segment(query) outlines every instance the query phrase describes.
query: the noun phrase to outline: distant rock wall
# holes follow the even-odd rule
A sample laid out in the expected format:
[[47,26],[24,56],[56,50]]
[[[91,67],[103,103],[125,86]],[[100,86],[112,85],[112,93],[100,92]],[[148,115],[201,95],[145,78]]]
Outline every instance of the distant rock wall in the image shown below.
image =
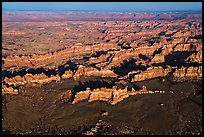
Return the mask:
[[105,68],[101,70],[99,70],[93,67],[86,67],[82,65],[80,65],[78,69],[74,75],[75,76],[73,76],[75,80],[79,79],[80,76],[92,76],[107,77],[117,77],[118,75],[114,73],[114,72],[106,68]]
[[48,53],[44,55],[40,55],[24,56],[12,55],[14,56],[8,56],[5,58],[3,57],[2,59],[4,63],[3,64],[3,69],[7,68],[7,70],[9,69],[14,70],[18,69],[22,67],[34,68],[38,68],[54,62],[66,58],[70,58],[70,59],[76,56],[94,53],[96,52],[103,51],[120,49],[120,47],[114,44],[107,44],[105,45],[100,45],[82,46],[77,46],[69,48],[59,51],[53,53]]
[[91,67],[86,67],[82,65],[79,65],[78,70],[75,72],[68,70],[63,73],[61,77],[57,74],[55,75],[51,74],[50,77],[49,77],[43,73],[39,74],[31,75],[33,74],[27,73],[23,76],[22,77],[18,75],[11,78],[5,77],[3,80],[3,82],[7,83],[8,85],[12,85],[16,87],[21,86],[27,84],[35,83],[36,84],[44,84],[49,83],[52,81],[60,81],[61,79],[74,78],[74,80],[78,80],[81,76],[91,76],[108,77],[115,77],[119,76],[112,71],[106,68],[103,69],[99,71],[98,69]]
[[44,74],[45,73],[39,74],[37,74],[33,75],[28,73],[22,77],[17,75],[17,76],[11,78],[7,78],[7,76],[4,80],[7,84],[17,86],[24,85],[28,83],[32,83],[43,84],[48,83],[52,81],[60,81],[60,78],[58,74],[55,76],[56,75],[52,75],[49,77]]
[[187,77],[192,78],[202,78],[202,66],[196,67],[192,67],[192,66],[188,68],[182,66],[180,69],[176,69],[176,70],[173,74],[174,77],[179,78],[183,78]]
[[147,68],[147,70],[141,72],[141,73],[134,75],[134,79],[133,77],[132,82],[138,81],[142,81],[148,79],[150,79],[158,77],[163,77],[167,75],[171,70],[171,68],[164,69],[160,66],[158,67],[151,67]]
[[193,66],[187,68],[182,66],[180,69],[176,67],[175,69],[175,67],[171,68],[173,67],[169,67],[165,69],[163,69],[163,68],[159,66],[160,67],[151,67],[147,68],[147,70],[141,72],[136,74],[136,76],[135,74],[131,81],[133,82],[140,81],[141,81],[154,78],[159,77],[164,77],[168,75],[174,68],[175,70],[175,72],[173,74],[174,77],[178,78],[182,78],[187,79],[192,78],[201,79],[202,77],[202,66],[197,67],[193,67]]

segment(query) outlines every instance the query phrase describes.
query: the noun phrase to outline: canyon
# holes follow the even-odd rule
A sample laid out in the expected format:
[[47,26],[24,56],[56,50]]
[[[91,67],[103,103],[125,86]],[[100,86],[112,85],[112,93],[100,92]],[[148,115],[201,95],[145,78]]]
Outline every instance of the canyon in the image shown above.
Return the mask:
[[[172,109],[172,113],[180,110],[175,107],[180,106],[182,113],[186,115],[185,119],[189,120],[194,111],[200,114],[199,102],[194,104],[191,98],[198,98],[199,101],[201,96],[199,86],[202,81],[202,14],[172,13],[105,13],[49,13],[43,12],[35,13],[2,13],[2,106],[3,128],[12,133],[20,133],[24,134],[30,128],[37,130],[37,126],[41,125],[43,130],[52,125],[54,121],[58,121],[61,129],[65,128],[66,133],[75,129],[70,130],[73,124],[68,125],[65,123],[60,123],[60,118],[69,117],[69,121],[72,123],[71,116],[77,121],[76,125],[87,125],[85,120],[89,120],[94,121],[96,117],[104,117],[94,110],[88,111],[88,106],[95,107],[103,105],[106,110],[114,111],[114,108],[130,112],[130,119],[133,118],[133,111],[130,107],[134,108],[134,105],[139,108],[134,116],[138,115],[141,119],[145,121],[144,131],[138,129],[137,134],[144,134],[150,132],[153,134],[153,130],[143,118],[142,113],[147,112],[146,118],[153,117],[157,120],[155,114],[159,106],[152,107],[147,102],[146,107],[156,111],[151,113],[141,106],[146,102],[140,102],[140,97],[146,101],[151,100],[150,102],[158,101],[160,106],[167,110],[166,106]],[[178,130],[175,126],[170,132],[170,124],[166,131],[154,131],[161,134],[172,134],[180,130],[187,130],[185,120],[175,121],[183,116],[179,114],[176,115],[172,114],[172,120],[179,125]],[[127,125],[131,126],[122,119],[128,115],[117,112],[119,118],[114,117],[107,111],[107,118],[110,123],[119,129],[114,128],[111,132],[116,131],[118,132],[126,127],[120,127],[114,123],[121,119]],[[18,120],[23,116],[18,117],[18,109],[22,108],[24,103],[26,107],[22,110],[27,120],[22,123]],[[187,109],[185,104],[175,104],[180,101],[193,106]],[[78,110],[85,119],[81,119],[74,112]],[[166,115],[170,116],[159,109],[159,114],[162,118]],[[199,134],[201,129],[198,124],[195,132]],[[13,120],[16,125],[10,126]],[[29,113],[34,113],[33,116],[29,117]],[[65,111],[61,107],[70,109]],[[189,83],[190,88],[184,83]],[[30,112],[25,112],[27,107]],[[127,108],[125,108],[120,104],[124,104]],[[131,119],[136,123],[137,119]],[[11,114],[13,108],[15,113]],[[107,123],[102,126],[105,128]],[[161,100],[166,103],[160,103]],[[128,102],[131,104],[128,108]],[[27,128],[25,122],[29,125]],[[91,131],[85,130],[91,134]],[[109,119],[111,116],[113,120]]]

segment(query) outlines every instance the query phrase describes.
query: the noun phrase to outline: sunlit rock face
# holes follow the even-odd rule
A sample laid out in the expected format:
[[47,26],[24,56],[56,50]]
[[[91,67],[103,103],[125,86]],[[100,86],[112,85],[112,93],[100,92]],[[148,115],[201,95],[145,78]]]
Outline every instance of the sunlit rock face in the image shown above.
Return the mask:
[[107,77],[117,77],[117,74],[116,74],[112,71],[107,68],[105,68],[101,70],[99,70],[93,67],[86,67],[82,65],[80,65],[78,69],[74,75],[75,76],[73,76],[75,80],[79,79],[81,75],[82,76],[90,76],[88,77],[92,76]]
[[15,69],[18,69],[22,67],[34,68],[46,66],[48,64],[50,64],[54,62],[54,61],[58,61],[62,59],[75,57],[76,56],[82,56],[84,55],[102,51],[112,50],[116,50],[121,48],[114,44],[106,44],[104,45],[98,45],[84,46],[86,47],[80,46],[74,47],[63,49],[65,50],[58,51],[53,54],[49,53],[47,53],[44,55],[23,56],[13,55],[15,56],[7,56],[6,58],[2,58],[3,62],[4,60],[3,68],[7,68],[5,67],[12,69],[12,66],[15,66]]
[[[91,90],[88,88],[84,91],[77,92],[73,99],[72,104],[75,104],[80,102],[83,101],[93,102],[94,101],[103,101],[108,103],[112,105],[115,105],[132,95],[141,94],[151,94],[156,93],[156,92],[148,90],[146,87],[146,86],[143,85],[142,89],[141,89],[138,91],[133,88],[130,90],[128,90],[128,86],[127,86],[123,89],[120,88],[116,86],[114,86],[111,88],[98,88]],[[164,93],[163,91],[159,91],[158,93]]]
[[19,91],[17,89],[13,89],[13,87],[12,86],[8,86],[8,87],[2,83],[2,95],[7,94],[13,94],[14,95],[19,94]]
[[129,97],[129,94],[127,90],[127,86],[125,89],[115,89],[113,92],[113,99],[111,103],[113,105],[114,105],[128,97]]
[[76,94],[74,99],[72,103],[73,104],[77,103],[83,100],[88,100],[89,96],[90,96],[91,92],[90,88],[88,88],[84,91],[81,91],[77,93]]
[[92,92],[88,101],[90,102],[98,100],[103,101],[108,101],[112,99],[112,93],[111,89],[101,88],[99,89],[94,89]]
[[135,81],[142,81],[144,80],[153,78],[158,77],[163,77],[167,75],[171,70],[171,68],[163,69],[163,68],[159,66],[160,67],[152,67],[146,68],[148,69],[138,74],[134,75],[134,78],[132,79],[133,83]]
[[[2,81],[8,86],[18,89],[19,86],[32,85],[45,85],[53,81],[60,82],[70,79],[77,82],[83,77],[93,77],[119,79],[126,79],[132,82],[142,81],[159,77],[165,77],[172,76],[176,78],[182,78],[187,79],[194,78],[202,79],[202,22],[201,14],[194,14],[188,15],[168,13],[169,14],[143,14],[115,13],[99,13],[92,15],[88,13],[81,15],[82,13],[77,14],[73,13],[65,15],[58,14],[58,19],[53,15],[42,13],[41,14],[35,13],[29,14],[36,18],[27,18],[24,13],[20,14],[16,13],[9,14],[5,13],[3,16],[11,18],[3,18],[2,27],[3,40],[2,41],[2,67],[3,73]],[[99,90],[105,90],[103,94],[96,90],[88,97],[82,94],[81,99],[92,99],[97,98],[97,94],[101,94],[100,100],[109,100],[110,95],[112,99],[119,100],[128,96],[122,91],[117,92],[101,89]],[[13,17],[19,17],[20,21]],[[80,93],[75,94],[80,97]],[[15,23],[13,25],[12,19]]]
[[174,76],[180,78],[185,78],[185,77],[189,78],[187,77],[192,78],[202,78],[202,66],[198,67],[192,67],[192,66],[188,68],[184,67],[179,68],[181,69],[176,69],[176,70],[173,74]]
[[65,72],[62,76],[62,79],[71,78],[73,76],[73,72],[70,70],[66,71]]

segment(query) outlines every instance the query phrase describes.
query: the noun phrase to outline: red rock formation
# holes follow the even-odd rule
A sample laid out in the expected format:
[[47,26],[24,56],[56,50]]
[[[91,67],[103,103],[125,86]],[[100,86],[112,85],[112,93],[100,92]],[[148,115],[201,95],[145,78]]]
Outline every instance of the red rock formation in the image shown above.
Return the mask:
[[58,74],[56,76],[52,75],[51,74],[50,78],[43,73],[41,74],[37,74],[33,75],[28,73],[22,77],[17,75],[18,76],[12,77],[14,78],[9,78],[5,77],[3,81],[5,81],[7,84],[17,86],[24,85],[28,83],[33,83],[44,84],[48,83],[52,81],[60,81],[60,78]]
[[92,57],[88,60],[89,65],[90,64],[102,62],[106,61],[106,60],[112,55],[108,53],[104,55],[105,54],[103,54],[96,58]]
[[[104,45],[100,45],[82,46],[76,46],[69,48],[56,52],[53,54],[48,53],[44,55],[34,55],[30,57],[28,56],[24,56],[20,57],[16,55],[12,56],[10,56],[1,59],[4,61],[3,68],[7,67],[16,66],[16,69],[23,67],[36,68],[44,66],[47,64],[49,64],[55,61],[61,60],[66,58],[70,58],[76,56],[81,56],[87,54],[89,54],[101,51],[113,50],[120,49],[120,47],[116,45],[112,44],[108,44]],[[57,67],[56,65],[55,67]]]
[[88,101],[90,102],[98,100],[103,101],[110,101],[112,98],[112,89],[101,88],[99,89],[94,89],[91,93],[90,97]]
[[151,67],[147,68],[147,70],[141,72],[141,73],[134,75],[134,79],[133,77],[132,82],[137,81],[142,81],[144,80],[153,78],[166,76],[171,70],[171,68],[163,69],[163,68],[159,66],[160,67]]
[[128,97],[129,97],[128,91],[127,88],[129,87],[125,87],[125,89],[118,89],[117,91],[117,89],[113,91],[113,98],[111,102],[112,105],[114,105]]
[[159,93],[165,93],[165,91],[148,91],[145,85],[141,90],[137,91],[133,88],[131,89],[133,90],[128,91],[128,87],[126,85],[125,89],[122,89],[116,86],[112,87],[114,88],[101,88],[93,89],[93,91],[91,91],[88,87],[85,91],[81,91],[76,94],[72,103],[73,104],[75,104],[83,100],[88,100],[88,102],[97,101],[105,101],[111,104],[111,105],[115,105],[123,100],[127,98],[131,95],[141,94],[145,94],[150,93],[148,94]]
[[80,76],[93,76],[108,77],[117,77],[118,75],[114,73],[114,72],[106,68],[103,69],[99,71],[99,70],[93,67],[86,67],[82,65],[79,65],[78,69],[74,75],[75,76],[73,76],[75,80],[79,79]]
[[65,72],[62,76],[62,79],[71,78],[73,76],[73,72],[70,70],[66,71]]
[[174,49],[174,53],[176,51],[190,51],[191,49],[191,44],[177,44]]
[[187,58],[186,60],[188,60],[190,62],[197,62],[202,64],[202,50],[201,50],[196,53],[194,53]]
[[188,68],[182,66],[180,69],[176,69],[174,73],[173,72],[174,77],[181,78],[189,78],[187,77],[194,78],[202,78],[202,66],[196,67],[192,67],[192,66]]
[[99,76],[104,77],[115,77],[119,76],[112,71],[107,68],[105,68],[101,70],[100,70],[99,74],[100,72]]
[[60,81],[60,77],[57,73],[56,77],[55,75],[51,75],[50,78],[51,81]]
[[[25,28],[22,32],[18,27],[13,30],[9,27],[13,25],[13,22],[3,22],[2,26],[3,30],[2,34],[4,35],[2,43],[4,56],[2,58],[3,71],[18,71],[23,68],[32,68],[36,69],[42,67],[46,70],[50,69],[54,70],[60,66],[64,65],[67,61],[72,60],[78,65],[78,69],[73,71],[69,70],[62,74],[62,79],[73,78],[77,80],[82,76],[93,77],[91,76],[108,77],[118,77],[118,75],[114,73],[114,69],[123,65],[130,60],[134,60],[135,65],[140,64],[143,66],[148,66],[153,64],[157,64],[165,62],[165,56],[166,56],[178,51],[189,51],[193,52],[185,61],[190,64],[202,64],[202,22],[200,14],[192,14],[192,20],[188,14],[183,21],[179,19],[174,21],[160,20],[154,21],[157,19],[165,18],[170,19],[177,17],[179,17],[178,14],[163,14],[159,15],[153,14],[119,14],[111,13],[107,14],[101,13],[105,19],[112,19],[117,15],[117,20],[129,19],[133,19],[134,21],[109,21],[103,22],[99,21],[79,22],[51,22],[15,22],[19,27]],[[10,78],[5,77],[3,81],[7,84],[17,86],[36,83],[37,84],[44,84],[53,81],[60,81],[59,75],[52,75],[49,77],[42,73],[43,74],[27,74],[23,77],[17,76]],[[125,76],[120,76],[119,79],[126,79],[134,76],[133,81],[140,81],[167,75],[172,70],[169,66],[166,70],[161,67],[150,67],[143,71],[140,69],[136,69],[130,72]],[[173,74],[176,78],[202,78],[202,66],[198,67],[193,67],[177,69]],[[123,92],[123,89],[117,89],[120,91],[115,93],[115,89],[111,89],[111,93],[116,95],[114,100],[121,100],[127,96],[126,91]],[[95,14],[93,15],[88,14],[88,18],[96,20],[101,20]],[[53,15],[36,14],[39,16],[43,17],[44,20]],[[26,30],[29,30],[25,37],[18,38],[16,35],[25,35]],[[66,15],[69,19],[80,15],[70,14],[73,16]],[[22,16],[18,14],[5,14],[15,20],[11,15]],[[80,98],[82,93],[78,93],[75,98]],[[85,58],[90,58],[85,62],[81,62]],[[98,95],[103,94],[98,91],[94,94]],[[63,19],[64,15],[59,15],[59,18]],[[102,89],[109,94],[109,90]],[[147,20],[143,21],[143,19],[154,19],[154,20]],[[142,19],[142,20],[135,22],[136,19]],[[131,94],[137,94],[134,90]],[[148,57],[144,59],[141,55]],[[65,39],[65,36],[71,39]],[[27,43],[25,45],[21,43]],[[104,100],[108,100],[106,97]],[[83,15],[87,14],[79,14]]]
[[10,86],[8,87],[2,83],[2,95],[7,94],[19,94],[17,89],[14,89]]
[[78,101],[86,100],[87,98],[87,101],[89,97],[91,92],[90,88],[88,88],[84,91],[81,91],[77,93],[76,94],[74,99],[72,103],[73,104],[80,102]]
[[156,54],[152,60],[151,59],[151,63],[161,63],[165,62],[165,57],[164,59],[165,56],[161,54]]

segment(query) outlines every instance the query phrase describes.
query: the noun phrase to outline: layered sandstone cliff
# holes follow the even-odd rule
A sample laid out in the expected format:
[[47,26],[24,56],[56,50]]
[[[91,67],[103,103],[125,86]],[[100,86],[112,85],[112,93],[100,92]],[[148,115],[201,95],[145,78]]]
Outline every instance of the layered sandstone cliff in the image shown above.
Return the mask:
[[[59,81],[62,79],[69,79],[80,80],[80,76],[91,77],[107,77],[117,79],[127,79],[133,82],[160,77],[171,76],[178,78],[202,78],[202,21],[196,17],[196,20],[189,19],[189,16],[186,16],[187,20],[178,19],[173,21],[164,20],[116,21],[111,21],[103,22],[99,21],[85,22],[24,22],[16,22],[17,26],[16,31],[9,28],[12,23],[3,22],[3,39],[2,43],[4,56],[2,56],[3,74],[3,82],[10,86],[18,87],[27,84],[45,84],[54,81]],[[163,15],[155,16],[158,18],[173,18],[178,15]],[[154,15],[145,15],[138,18],[144,18],[155,17]],[[100,92],[94,89],[94,93],[91,97]],[[116,93],[111,91],[112,96],[118,97]],[[128,14],[127,18],[131,16],[135,17],[140,15],[133,16]],[[109,96],[109,90],[105,93]],[[22,30],[17,27],[26,28]],[[29,30],[30,34],[25,32]]]
[[187,68],[182,66],[180,69],[176,69],[174,73],[173,74],[174,77],[179,78],[202,78],[202,66],[196,67],[190,66],[192,67]]
[[146,86],[143,86],[141,90],[137,91],[133,88],[130,90],[129,91],[127,86],[123,89],[120,88],[116,86],[111,87],[113,88],[98,88],[91,90],[88,87],[85,91],[81,91],[77,93],[76,94],[74,97],[74,101],[73,99],[72,104],[75,104],[82,101],[86,101],[90,102],[97,101],[104,101],[111,104],[111,105],[115,105],[120,102],[129,97],[130,95],[143,94],[164,93],[166,92],[164,91],[153,91],[147,90]]
[[93,67],[86,67],[82,65],[79,65],[78,69],[74,75],[75,76],[73,76],[75,80],[79,79],[81,75],[82,76],[92,76],[107,77],[116,77],[119,76],[112,71],[106,68],[105,68],[101,70],[99,70]]
[[150,67],[146,69],[148,70],[143,71],[138,74],[134,75],[134,77],[131,81],[133,82],[138,81],[142,81],[148,79],[150,79],[158,77],[163,77],[167,75],[171,70],[171,68],[164,69],[160,66],[158,67]]
[[8,56],[5,58],[3,57],[2,59],[4,63],[3,65],[3,69],[5,68],[9,68],[13,70],[16,69],[18,69],[22,67],[34,68],[38,68],[44,66],[45,66],[59,60],[65,59],[69,59],[73,58],[77,56],[81,56],[83,55],[95,53],[100,51],[115,50],[120,49],[120,47],[114,44],[107,44],[105,45],[100,45],[82,46],[75,46],[59,51],[53,53],[49,53],[42,55],[23,56],[14,55],[12,56]]
[[19,92],[16,88],[15,90],[12,86],[7,86],[2,83],[2,95],[7,94],[15,94],[13,95],[19,94]]
[[6,77],[4,80],[7,84],[17,86],[24,85],[28,83],[33,83],[44,84],[48,83],[52,81],[60,81],[60,78],[58,74],[56,75],[52,75],[49,77],[44,74],[45,73],[39,74],[37,74],[33,75],[28,73],[22,77],[18,75],[14,77],[10,78]]

